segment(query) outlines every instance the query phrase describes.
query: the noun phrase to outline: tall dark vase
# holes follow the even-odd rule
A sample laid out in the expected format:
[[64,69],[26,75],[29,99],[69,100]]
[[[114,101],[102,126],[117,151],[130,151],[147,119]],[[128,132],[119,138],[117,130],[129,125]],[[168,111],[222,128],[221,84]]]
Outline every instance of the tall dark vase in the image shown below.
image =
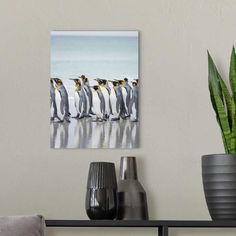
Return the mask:
[[114,163],[102,162],[92,162],[90,166],[87,184],[86,205],[86,211],[89,218],[96,220],[108,219],[112,220],[116,217],[117,201],[117,183],[116,178],[115,167]]
[[148,220],[148,211],[146,193],[144,189],[138,180],[136,162],[136,157],[122,157],[120,165],[120,175],[118,185],[117,202],[118,200],[117,206],[118,204],[117,213],[117,220]]
[[214,154],[212,155],[206,155],[202,157],[202,174],[204,191],[207,204],[210,215],[213,220],[236,220],[236,155],[230,154]]

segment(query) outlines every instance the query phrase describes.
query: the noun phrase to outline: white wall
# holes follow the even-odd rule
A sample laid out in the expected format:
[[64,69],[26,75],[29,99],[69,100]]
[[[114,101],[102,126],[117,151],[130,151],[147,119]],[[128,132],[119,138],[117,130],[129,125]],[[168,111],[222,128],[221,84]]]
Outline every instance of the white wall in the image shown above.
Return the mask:
[[[207,61],[206,50],[209,49],[225,77],[227,78],[230,52],[236,37],[235,22],[236,2],[232,0],[197,0],[135,0],[72,0],[68,1],[56,0],[1,0],[0,13],[0,73],[1,77],[0,92],[1,121],[0,126],[0,215],[7,215],[41,213],[48,219],[87,219],[84,208],[85,188],[89,162],[94,161],[114,161],[118,166],[121,155],[134,155],[138,157],[139,176],[147,192],[151,219],[209,219],[202,188],[200,163],[202,154],[223,152],[220,135],[210,103],[207,85]],[[132,150],[53,150],[49,148],[49,76],[50,30],[140,30],[141,40],[140,49],[141,53],[140,68],[142,84],[141,105],[141,148]],[[147,229],[50,229],[48,236],[84,235],[157,235],[156,230]],[[235,230],[190,229],[188,230],[173,230],[171,235],[235,235]]]

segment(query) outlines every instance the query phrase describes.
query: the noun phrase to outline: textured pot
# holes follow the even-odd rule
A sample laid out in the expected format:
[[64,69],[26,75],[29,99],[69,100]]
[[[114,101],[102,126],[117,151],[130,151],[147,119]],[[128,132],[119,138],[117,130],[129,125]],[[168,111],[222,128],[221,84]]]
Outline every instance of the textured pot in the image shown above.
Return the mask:
[[202,172],[203,184],[205,195],[206,200],[209,212],[213,220],[236,220],[236,155],[230,154],[215,154],[209,155],[202,156]]
[[120,165],[120,175],[118,184],[117,203],[118,206],[117,211],[117,220],[148,220],[148,211],[146,193],[144,189],[138,180],[137,172],[136,161],[135,157],[122,157]]
[[116,178],[115,167],[114,163],[102,162],[94,162],[90,164],[87,184],[86,203],[86,210],[87,214],[90,219],[98,220],[103,219],[108,219],[112,220],[116,217],[117,203],[117,183]]

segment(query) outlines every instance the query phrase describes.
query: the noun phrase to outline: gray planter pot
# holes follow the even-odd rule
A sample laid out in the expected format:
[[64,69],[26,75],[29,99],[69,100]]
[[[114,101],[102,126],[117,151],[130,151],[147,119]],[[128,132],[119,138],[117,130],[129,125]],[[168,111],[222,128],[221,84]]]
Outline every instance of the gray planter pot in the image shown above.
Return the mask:
[[232,154],[213,154],[211,155],[206,155],[202,156],[202,174],[204,191],[207,204],[210,215],[213,220],[236,220],[236,155]]

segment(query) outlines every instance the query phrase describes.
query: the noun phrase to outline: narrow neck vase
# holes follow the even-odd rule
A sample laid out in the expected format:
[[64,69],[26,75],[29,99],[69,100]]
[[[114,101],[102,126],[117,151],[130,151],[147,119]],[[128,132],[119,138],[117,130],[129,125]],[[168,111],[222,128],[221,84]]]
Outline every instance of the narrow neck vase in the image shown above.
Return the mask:
[[144,189],[138,180],[136,161],[136,157],[122,157],[120,164],[120,172],[118,186],[117,201],[117,220],[148,220],[148,211],[146,193]]

